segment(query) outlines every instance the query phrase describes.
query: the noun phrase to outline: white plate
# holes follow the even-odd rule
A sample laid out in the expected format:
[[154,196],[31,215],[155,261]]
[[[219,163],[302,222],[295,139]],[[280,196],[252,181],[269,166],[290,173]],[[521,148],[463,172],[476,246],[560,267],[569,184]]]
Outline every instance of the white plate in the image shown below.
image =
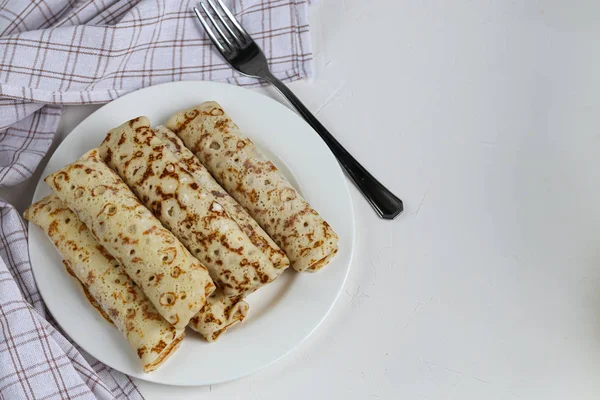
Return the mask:
[[[312,333],[327,315],[343,287],[351,263],[354,239],[354,216],[346,179],[332,154],[314,131],[296,114],[275,100],[240,87],[212,82],[177,82],[150,87],[126,95],[102,107],[77,126],[60,145],[51,158],[42,178],[75,160],[86,151],[99,145],[109,130],[132,118],[142,115],[149,117],[153,126],[161,124],[173,113],[208,100],[217,100],[237,124],[273,161],[311,204],[333,227],[338,234],[340,251],[330,265],[316,274],[299,274],[289,269],[276,281],[248,297],[249,314],[244,322],[226,333],[216,343],[208,344],[192,331],[188,332],[179,350],[158,371],[144,375],[137,357],[121,334],[104,320],[92,307],[64,269],[61,259],[51,243],[38,227],[29,224],[29,247],[34,275],[43,298],[54,318],[72,339],[95,358],[113,368],[134,377],[162,384],[189,386],[213,384],[239,378],[275,362],[292,350]],[[41,179],[34,194],[34,202],[51,192]]]

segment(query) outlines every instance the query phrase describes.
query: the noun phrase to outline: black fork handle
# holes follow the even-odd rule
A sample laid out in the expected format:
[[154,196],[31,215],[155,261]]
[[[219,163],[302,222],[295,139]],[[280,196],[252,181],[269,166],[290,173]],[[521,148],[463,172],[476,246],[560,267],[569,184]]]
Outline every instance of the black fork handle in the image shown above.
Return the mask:
[[341,145],[319,121],[304,105],[287,86],[270,73],[262,78],[275,86],[282,95],[293,105],[303,118],[307,121],[326,143],[337,159],[345,171],[381,218],[392,220],[403,211],[403,202],[374,177]]

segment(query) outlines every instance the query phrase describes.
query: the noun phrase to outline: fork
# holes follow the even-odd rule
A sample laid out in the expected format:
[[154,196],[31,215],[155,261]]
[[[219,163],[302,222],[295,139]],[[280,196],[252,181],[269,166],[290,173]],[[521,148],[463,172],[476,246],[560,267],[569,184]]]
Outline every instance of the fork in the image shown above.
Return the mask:
[[216,0],[218,7],[213,0],[207,1],[215,16],[213,16],[203,1],[198,4],[204,12],[205,18],[197,6],[192,8],[209,37],[224,58],[232,67],[243,75],[264,80],[272,84],[296,109],[326,143],[342,167],[377,213],[383,219],[393,219],[403,211],[403,202],[374,177],[341,145],[294,94],[290,89],[270,72],[267,60],[261,49],[239,23],[229,9],[223,4],[222,0]]

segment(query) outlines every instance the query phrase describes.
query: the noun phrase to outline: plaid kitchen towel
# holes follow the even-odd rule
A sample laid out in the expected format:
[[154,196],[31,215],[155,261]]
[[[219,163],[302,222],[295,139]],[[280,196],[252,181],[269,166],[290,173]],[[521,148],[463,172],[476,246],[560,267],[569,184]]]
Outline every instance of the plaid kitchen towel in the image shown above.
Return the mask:
[[[12,186],[30,177],[49,148],[61,114],[61,105],[107,102],[133,90],[165,82],[183,80],[219,80],[244,85],[256,84],[255,80],[241,76],[232,70],[215,51],[191,10],[195,0],[0,0],[0,186]],[[95,361],[67,340],[45,309],[35,286],[31,272],[23,222],[13,207],[0,199],[0,399],[119,398],[142,398],[134,383],[128,378]],[[224,0],[239,20],[262,48],[270,62],[274,74],[285,80],[301,79],[310,75],[311,52],[307,13],[308,0]]]

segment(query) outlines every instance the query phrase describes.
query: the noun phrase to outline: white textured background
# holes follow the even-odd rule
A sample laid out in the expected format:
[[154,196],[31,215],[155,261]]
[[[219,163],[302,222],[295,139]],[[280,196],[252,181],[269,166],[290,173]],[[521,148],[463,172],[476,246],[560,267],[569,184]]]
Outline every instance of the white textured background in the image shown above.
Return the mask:
[[[322,327],[291,356],[245,379],[221,385],[183,389],[139,383],[148,399],[445,399],[596,399],[600,397],[600,134],[600,3],[589,0],[506,1],[326,0],[312,7],[311,19],[316,60],[314,81],[294,83],[291,87],[360,161],[405,201],[406,213],[393,222],[379,220],[355,189],[351,189],[357,217],[358,239],[354,262],[345,291]],[[69,108],[63,117],[56,143],[97,106]],[[36,178],[3,196],[19,200],[20,209],[28,205]]]

